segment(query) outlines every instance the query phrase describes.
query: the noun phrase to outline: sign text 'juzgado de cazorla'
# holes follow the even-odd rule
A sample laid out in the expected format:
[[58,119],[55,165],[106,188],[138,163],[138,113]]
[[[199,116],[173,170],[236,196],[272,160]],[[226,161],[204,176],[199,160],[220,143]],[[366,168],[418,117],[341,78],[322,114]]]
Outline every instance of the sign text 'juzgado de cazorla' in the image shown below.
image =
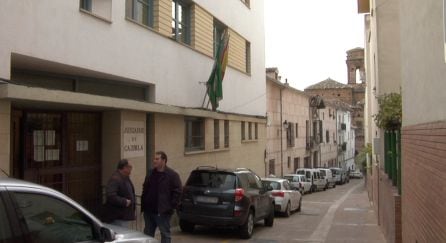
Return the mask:
[[143,157],[145,154],[145,126],[144,122],[132,121],[124,121],[123,132],[123,146],[124,158]]

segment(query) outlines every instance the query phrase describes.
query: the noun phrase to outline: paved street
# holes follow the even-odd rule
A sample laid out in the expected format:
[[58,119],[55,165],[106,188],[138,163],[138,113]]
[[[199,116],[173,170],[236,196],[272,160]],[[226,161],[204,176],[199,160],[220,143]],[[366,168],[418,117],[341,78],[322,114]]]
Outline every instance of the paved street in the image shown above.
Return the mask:
[[369,204],[363,180],[351,180],[349,184],[338,186],[336,188],[311,194],[305,195],[303,199],[302,212],[294,214],[288,218],[281,216],[276,216],[273,228],[263,227],[263,221],[255,226],[253,238],[247,241],[239,239],[237,233],[230,229],[211,229],[204,227],[196,228],[194,234],[189,234],[183,233],[177,228],[173,228],[173,242],[255,242],[262,243],[285,242],[317,242],[338,243],[342,242],[375,243],[385,242],[384,237],[378,227],[374,212]]

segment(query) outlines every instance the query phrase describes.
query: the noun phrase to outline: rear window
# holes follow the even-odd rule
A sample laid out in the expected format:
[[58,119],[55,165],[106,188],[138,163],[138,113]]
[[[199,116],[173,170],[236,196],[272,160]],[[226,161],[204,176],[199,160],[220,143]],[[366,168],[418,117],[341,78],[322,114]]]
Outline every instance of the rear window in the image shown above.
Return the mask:
[[225,172],[205,171],[193,171],[190,176],[186,184],[187,186],[206,187],[214,188],[231,189],[235,188],[236,177],[234,174]]
[[291,182],[298,182],[299,181],[299,177],[295,176],[294,177],[292,176],[284,176],[284,179],[286,179]]
[[326,176],[326,171],[324,170],[320,170],[321,177],[322,176]]
[[298,173],[296,174],[305,175],[305,171],[304,170],[300,170],[296,172]]
[[279,182],[271,181],[262,181],[262,184],[266,187],[271,186],[273,190],[280,190],[281,188],[281,186]]

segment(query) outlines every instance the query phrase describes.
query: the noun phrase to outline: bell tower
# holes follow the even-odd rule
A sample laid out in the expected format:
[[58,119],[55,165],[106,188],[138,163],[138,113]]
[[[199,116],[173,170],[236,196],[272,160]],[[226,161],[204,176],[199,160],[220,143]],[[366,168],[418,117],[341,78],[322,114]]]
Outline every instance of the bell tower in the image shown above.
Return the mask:
[[364,54],[364,50],[365,49],[357,47],[359,48],[352,49],[347,51],[347,60],[346,60],[348,75],[348,84],[356,84],[357,82],[356,77],[357,77],[356,73],[359,69],[360,83],[364,83],[366,82],[365,77],[365,73]]

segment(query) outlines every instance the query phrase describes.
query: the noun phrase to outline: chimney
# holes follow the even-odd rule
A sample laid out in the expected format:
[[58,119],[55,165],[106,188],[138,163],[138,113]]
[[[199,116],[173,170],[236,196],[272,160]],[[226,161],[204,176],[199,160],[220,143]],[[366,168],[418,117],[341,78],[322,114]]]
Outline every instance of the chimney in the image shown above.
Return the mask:
[[285,85],[289,86],[287,78],[285,80]]

